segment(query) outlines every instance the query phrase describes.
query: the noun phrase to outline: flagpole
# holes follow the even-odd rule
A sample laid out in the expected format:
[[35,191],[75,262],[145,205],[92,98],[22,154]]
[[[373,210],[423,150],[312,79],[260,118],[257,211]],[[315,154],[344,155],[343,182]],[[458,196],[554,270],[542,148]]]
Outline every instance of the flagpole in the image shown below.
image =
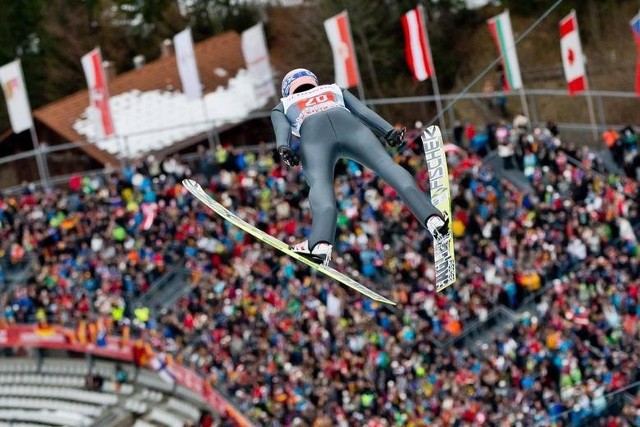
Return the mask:
[[432,86],[434,94],[437,112],[440,124],[441,131],[446,135],[448,134],[444,117],[437,76],[433,62],[428,32],[426,26],[426,16],[423,5],[419,3],[418,8],[422,18],[423,31],[425,36],[429,62],[432,74],[430,77],[432,82]]
[[[586,95],[589,115],[592,129],[592,134],[595,142],[597,142],[598,138],[597,126],[596,121],[594,108],[591,91],[588,82],[588,77],[587,80],[587,91]],[[585,69],[585,77],[587,76],[586,67]]]
[[[193,44],[193,40],[190,27],[188,27],[174,36],[173,41],[175,48],[176,65],[178,69],[178,73],[181,81],[183,93],[188,100],[195,99],[199,99],[201,106],[203,116],[203,120],[207,125],[207,138],[209,146],[212,152],[215,152],[215,145],[212,134],[211,126],[208,126],[208,111],[205,99],[204,86],[200,80],[195,50]],[[193,125],[197,126],[197,118],[195,118]]]
[[[579,59],[585,63],[584,67],[586,91],[586,95],[588,108],[588,112],[591,124],[592,130],[592,135],[595,143],[598,139],[597,127],[594,108],[589,81],[587,69],[588,68],[585,59],[584,52],[583,57]],[[573,14],[575,18],[575,23],[576,27],[575,30],[579,37],[580,33],[579,28],[579,24],[577,19],[575,10],[573,8],[570,13]]]
[[48,189],[50,188],[50,180],[47,166],[46,161],[43,157],[41,147],[39,143],[34,124],[30,127],[30,133],[33,146],[34,147],[37,166],[43,188]]
[[[212,151],[212,155],[216,150],[216,143],[214,137],[213,139],[213,134],[218,132],[217,131],[214,124],[210,124],[212,125],[207,127],[207,138],[210,150]],[[208,120],[208,110],[206,104],[205,97],[205,93],[201,98],[201,104],[203,112],[203,117],[206,124]]]
[[[522,112],[528,120],[532,120],[529,115],[529,110],[523,83],[522,80],[522,74],[520,70],[519,61],[516,52],[515,54],[516,62],[518,65],[518,72],[520,79],[520,85],[519,92],[521,104]],[[512,40],[514,44],[508,48],[512,48],[515,53],[515,42],[512,36],[513,33],[510,16],[509,9],[506,9],[505,12],[507,13],[509,25],[511,32],[510,40]],[[508,52],[503,52],[502,55],[508,56]]]
[[360,99],[364,104],[365,100],[365,97],[364,90],[360,76],[358,70],[358,76],[359,82],[357,86],[358,95]]
[[522,109],[522,112],[530,122],[531,118],[529,115],[529,110],[527,101],[524,88],[522,84],[519,90]]
[[[0,67],[0,81],[6,100],[12,131],[16,134],[20,133],[29,128],[40,181],[43,188],[49,189],[50,184],[49,175],[46,163],[43,158],[40,145],[36,133],[34,120],[26,89],[25,81],[20,58],[17,59],[7,64]],[[21,100],[11,102],[13,89],[16,88],[24,94]],[[24,118],[28,114],[29,120],[27,127]],[[10,80],[11,84],[6,83],[6,80]],[[21,105],[16,106],[16,102]]]

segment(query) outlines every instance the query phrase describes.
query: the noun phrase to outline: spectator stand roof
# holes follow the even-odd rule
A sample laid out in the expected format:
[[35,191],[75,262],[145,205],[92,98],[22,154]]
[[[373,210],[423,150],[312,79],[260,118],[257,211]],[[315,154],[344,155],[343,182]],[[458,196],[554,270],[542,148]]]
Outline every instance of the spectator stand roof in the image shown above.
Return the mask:
[[110,102],[114,124],[118,137],[98,141],[86,114],[89,103],[87,90],[80,91],[34,111],[35,118],[68,142],[88,140],[97,144],[83,144],[82,149],[101,163],[117,163],[117,157],[136,157],[146,152],[159,150],[204,132],[209,126],[240,122],[252,111],[266,104],[267,99],[256,99],[248,73],[244,69],[239,33],[227,32],[194,45],[204,96],[203,100],[188,100],[181,90],[181,84],[174,54],[162,57],[145,65],[141,68],[118,75],[109,82]]

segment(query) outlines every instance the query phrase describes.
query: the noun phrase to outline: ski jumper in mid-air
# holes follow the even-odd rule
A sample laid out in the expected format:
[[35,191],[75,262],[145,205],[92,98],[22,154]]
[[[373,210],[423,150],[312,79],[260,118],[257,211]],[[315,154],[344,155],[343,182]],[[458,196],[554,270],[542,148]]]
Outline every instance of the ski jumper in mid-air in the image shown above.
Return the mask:
[[[312,223],[309,239],[292,246],[293,250],[326,265],[330,260],[337,224],[337,210],[334,189],[334,170],[339,158],[349,158],[372,170],[394,189],[413,214],[430,232],[434,237],[448,232],[448,221],[418,186],[409,172],[395,161],[382,144],[380,138],[391,147],[398,148],[404,144],[404,129],[395,129],[392,125],[366,106],[348,91],[335,84],[320,85],[318,79],[311,71],[299,68],[291,71],[284,76],[281,89],[282,97],[277,106],[272,109],[271,119],[275,134],[277,150],[282,161],[291,167],[301,164],[310,189],[309,198],[312,214]],[[300,137],[299,156],[290,146],[291,134]]]

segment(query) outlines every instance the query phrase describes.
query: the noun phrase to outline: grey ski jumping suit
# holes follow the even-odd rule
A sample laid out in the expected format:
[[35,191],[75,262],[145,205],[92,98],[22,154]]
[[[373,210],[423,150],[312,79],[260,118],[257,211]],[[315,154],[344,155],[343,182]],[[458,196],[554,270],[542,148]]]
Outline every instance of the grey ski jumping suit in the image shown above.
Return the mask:
[[337,208],[333,184],[335,165],[340,158],[349,158],[370,169],[393,187],[403,201],[423,226],[431,215],[443,215],[420,188],[407,170],[395,162],[378,138],[392,130],[393,126],[365,105],[348,91],[333,84],[320,86],[282,98],[278,105],[272,109],[271,118],[275,134],[277,147],[290,144],[292,134],[300,136],[300,159],[304,174],[310,188],[309,199],[312,212],[312,225],[309,240],[309,248],[320,242],[333,244],[337,225]]

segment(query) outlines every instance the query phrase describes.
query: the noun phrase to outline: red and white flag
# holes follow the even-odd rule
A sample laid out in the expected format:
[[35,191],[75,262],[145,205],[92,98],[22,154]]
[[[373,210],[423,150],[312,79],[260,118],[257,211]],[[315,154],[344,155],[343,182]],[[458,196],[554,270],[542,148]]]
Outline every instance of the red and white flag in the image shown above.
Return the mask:
[[344,11],[324,21],[325,30],[332,48],[335,72],[335,83],[344,88],[348,88],[356,86],[360,83],[360,79],[353,41],[351,35],[348,12]]
[[630,23],[634,38],[636,43],[638,56],[637,57],[636,69],[635,78],[635,89],[637,94],[640,95],[640,13],[638,13],[631,21]]
[[108,138],[115,135],[115,130],[109,103],[108,82],[102,64],[102,59],[100,49],[96,48],[83,56],[81,61],[88,86],[90,102],[89,113],[89,117],[96,127],[96,135],[100,138]]
[[565,77],[568,84],[568,91],[570,95],[575,95],[587,89],[587,81],[577,19],[574,9],[567,16],[560,21],[560,36],[561,52]]
[[153,224],[157,214],[159,207],[157,203],[153,202],[145,202],[140,205],[140,209],[143,216],[143,220],[140,225],[140,228],[144,230],[149,230]]
[[16,60],[0,67],[0,84],[3,90],[6,102],[12,129],[15,134],[31,128],[33,124],[31,111],[23,76],[20,60]]
[[419,81],[424,81],[433,75],[433,67],[431,61],[431,54],[426,31],[426,25],[424,21],[424,14],[422,8],[419,6],[404,14],[401,19],[404,33],[406,61],[415,78]]

